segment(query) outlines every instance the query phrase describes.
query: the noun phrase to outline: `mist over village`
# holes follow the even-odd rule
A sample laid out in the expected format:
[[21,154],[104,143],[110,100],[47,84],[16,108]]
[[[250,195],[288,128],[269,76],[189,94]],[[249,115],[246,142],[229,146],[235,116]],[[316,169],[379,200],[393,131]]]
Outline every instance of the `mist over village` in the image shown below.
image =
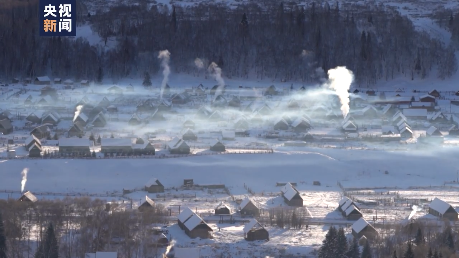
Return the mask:
[[457,160],[459,153],[459,1],[357,0],[353,1],[187,0],[2,0],[0,8],[0,258],[377,258],[459,258],[459,168]]

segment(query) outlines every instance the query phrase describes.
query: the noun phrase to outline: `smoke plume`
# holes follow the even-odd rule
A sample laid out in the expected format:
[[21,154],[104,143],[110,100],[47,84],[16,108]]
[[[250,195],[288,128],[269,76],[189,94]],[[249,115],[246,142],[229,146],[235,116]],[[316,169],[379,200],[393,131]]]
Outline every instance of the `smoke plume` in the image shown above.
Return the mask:
[[80,114],[83,107],[82,105],[78,105],[76,108],[76,109],[73,121],[73,123]]
[[21,186],[21,193],[24,192],[25,185],[27,181],[27,174],[29,169],[28,168],[24,168],[21,173],[22,177]]
[[345,67],[337,67],[334,69],[330,69],[328,72],[329,81],[328,82],[328,87],[334,90],[338,96],[340,100],[343,117],[346,117],[349,112],[349,93],[348,91],[354,79],[353,73]]
[[415,215],[417,211],[422,211],[422,208],[416,205],[413,205],[412,207],[412,211],[409,216],[408,219],[409,220]]
[[168,246],[167,245],[165,253],[166,257],[172,257],[173,253],[174,254],[172,249],[175,245],[176,241],[175,243],[175,240],[172,240]]
[[225,83],[221,75],[222,71],[221,70],[215,62],[212,62],[209,67],[208,70],[215,79],[217,81],[218,85],[217,89],[215,93],[213,101],[215,101],[218,96],[222,94],[224,87]]
[[164,50],[159,52],[158,58],[162,60],[161,62],[161,66],[163,69],[163,79],[161,84],[161,88],[160,97],[162,100],[164,90],[168,81],[168,79],[170,72],[169,62],[170,58],[170,53],[168,50]]
[[196,58],[194,62],[196,66],[198,69],[202,69],[204,67],[204,63],[203,62],[200,58]]

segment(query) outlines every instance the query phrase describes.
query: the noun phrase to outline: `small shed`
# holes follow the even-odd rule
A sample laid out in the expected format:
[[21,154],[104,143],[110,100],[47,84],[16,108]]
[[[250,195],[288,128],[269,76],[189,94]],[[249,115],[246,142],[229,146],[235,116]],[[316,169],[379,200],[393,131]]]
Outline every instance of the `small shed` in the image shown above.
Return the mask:
[[372,239],[376,237],[378,233],[374,227],[370,224],[363,218],[361,218],[355,222],[352,226],[352,232],[353,236],[359,239],[363,236],[364,236],[368,239]]
[[428,95],[424,95],[419,98],[420,101],[423,102],[435,102],[435,97],[431,95],[427,94]]
[[26,118],[26,120],[32,123],[36,124],[40,124],[41,122],[41,118],[40,118],[36,115],[34,113],[30,113]]
[[83,155],[88,155],[92,154],[90,149],[91,143],[88,139],[78,138],[65,138],[63,139],[59,139],[59,152],[62,153],[69,153]]
[[29,202],[33,203],[38,201],[38,198],[29,191],[28,191],[24,193],[23,194],[18,200],[18,201],[23,202]]
[[215,215],[227,215],[231,214],[231,210],[230,209],[227,205],[222,202],[215,208]]
[[29,153],[29,157],[41,157],[42,147],[35,143],[28,149]]
[[443,136],[439,129],[434,126],[432,126],[427,130],[426,131],[426,136],[433,137],[439,137]]
[[190,148],[188,144],[182,139],[176,137],[170,141],[167,146],[167,148],[170,152],[172,154],[190,154]]
[[274,121],[274,125],[273,129],[276,130],[288,130],[289,126],[288,122],[286,121],[284,120],[286,119],[281,118],[279,119],[278,119]]
[[434,89],[427,94],[436,98],[440,97],[440,93],[435,89]]
[[154,208],[155,205],[154,201],[147,196],[145,196],[145,200],[138,208],[138,210],[141,212],[145,212],[143,211],[149,210],[153,208]]
[[245,240],[250,241],[269,240],[269,233],[256,219],[252,219],[250,222],[245,225],[244,226],[243,230],[244,232],[244,236]]
[[287,183],[283,188],[281,191],[281,193],[284,199],[284,202],[290,206],[299,207],[303,207],[303,200],[298,191],[289,183]]
[[211,238],[211,233],[213,230],[208,225],[201,217],[194,213],[186,222],[185,220],[184,227],[185,233],[191,238],[196,238],[198,237],[202,239],[206,239]]
[[458,212],[449,204],[440,199],[436,198],[429,204],[429,214],[431,214],[437,217],[447,219],[451,221],[457,221],[458,219]]
[[352,204],[343,212],[343,216],[348,220],[357,220],[361,218],[362,218],[362,214],[358,208],[353,204]]
[[184,228],[184,222],[188,220],[194,213],[192,210],[187,207],[186,206],[180,213],[177,218],[177,222],[179,226],[183,231]]
[[49,77],[47,76],[39,76],[41,77],[36,77],[34,80],[34,84],[37,85],[50,85],[51,83],[51,81]]
[[250,216],[257,217],[260,215],[260,211],[259,209],[250,198],[246,198],[241,202],[240,207],[240,211],[241,215],[246,215]]
[[226,150],[225,146],[221,141],[217,140],[214,140],[216,141],[212,143],[210,147],[211,152],[212,151],[221,152],[225,152]]
[[197,136],[190,128],[186,128],[184,131],[184,133],[182,135],[182,139],[188,141],[195,141],[197,140]]
[[145,191],[146,191],[149,193],[160,193],[164,192],[164,185],[156,178],[152,178],[146,183],[145,187]]

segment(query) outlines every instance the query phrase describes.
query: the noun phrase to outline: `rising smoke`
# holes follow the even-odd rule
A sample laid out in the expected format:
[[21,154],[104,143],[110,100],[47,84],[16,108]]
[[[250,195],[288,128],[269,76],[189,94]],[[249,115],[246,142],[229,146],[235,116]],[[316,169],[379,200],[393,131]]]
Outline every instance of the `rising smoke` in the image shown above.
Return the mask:
[[28,168],[24,168],[21,173],[22,178],[21,185],[21,193],[24,192],[25,187],[27,180]]
[[413,205],[412,207],[412,211],[408,217],[408,221],[409,220],[415,215],[417,211],[422,211],[422,208],[416,205]]
[[194,62],[195,64],[198,69],[202,69],[204,68],[204,64],[202,60],[200,58],[196,58]]
[[82,105],[78,105],[76,108],[76,109],[73,121],[77,120],[76,119],[80,114],[83,107]]
[[222,71],[220,67],[214,62],[212,62],[209,67],[208,70],[215,79],[217,81],[218,85],[217,89],[215,93],[213,101],[215,101],[218,96],[222,94],[224,87],[225,83],[221,75]]
[[338,96],[340,100],[343,117],[346,117],[349,112],[349,93],[348,91],[354,79],[353,73],[345,67],[337,67],[334,69],[330,69],[328,72],[329,81],[327,82],[327,86],[335,91]]
[[164,90],[167,84],[169,75],[170,73],[169,61],[170,59],[170,53],[168,50],[164,50],[159,52],[158,58],[161,59],[161,66],[163,69],[163,79],[161,85],[160,97],[162,100]]
[[173,248],[174,247],[176,242],[174,241],[176,240],[172,240],[168,246],[167,245],[165,253],[166,257],[170,258],[168,257],[174,257],[175,254]]

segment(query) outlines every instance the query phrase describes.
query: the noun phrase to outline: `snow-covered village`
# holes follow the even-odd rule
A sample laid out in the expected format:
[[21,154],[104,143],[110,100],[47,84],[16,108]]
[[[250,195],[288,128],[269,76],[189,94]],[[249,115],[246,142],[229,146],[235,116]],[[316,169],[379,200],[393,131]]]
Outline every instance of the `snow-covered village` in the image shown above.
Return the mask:
[[457,68],[459,41],[459,5],[451,0],[439,3],[391,1],[318,2],[238,1],[118,1],[76,0],[76,37],[28,36],[21,41],[6,25],[18,22],[24,30],[38,27],[34,11],[42,1],[6,1],[0,5],[0,35],[11,35],[18,43],[1,42],[0,67],[0,258],[218,258],[258,258],[291,257],[352,258],[387,257],[419,258],[459,257],[459,166],[459,74]]

